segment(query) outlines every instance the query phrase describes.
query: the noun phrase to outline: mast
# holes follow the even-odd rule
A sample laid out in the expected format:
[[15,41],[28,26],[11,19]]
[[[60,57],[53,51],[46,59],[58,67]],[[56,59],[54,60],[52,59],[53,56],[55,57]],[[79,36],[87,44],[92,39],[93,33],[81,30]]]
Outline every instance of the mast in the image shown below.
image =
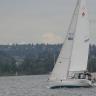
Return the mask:
[[[71,38],[73,38],[73,45],[72,45],[72,50],[73,50],[73,45],[74,45],[75,32],[76,32],[77,22],[78,21],[79,8],[80,8],[81,0],[77,0],[77,3],[73,13],[73,14],[70,25],[69,25],[69,29],[68,32],[72,33],[70,32],[72,28],[71,27],[73,27],[74,29],[73,29],[73,33],[72,34],[74,35]],[[68,78],[69,74],[70,65],[71,65],[72,51],[70,56],[69,66],[68,66],[67,77],[66,78]],[[74,21],[75,21],[75,22]],[[74,27],[73,26],[74,26]]]
[[76,30],[76,26],[78,18],[80,3],[81,0],[78,0],[73,14],[72,17],[70,24],[68,29],[67,34],[65,39],[61,50],[56,63],[54,68],[53,69],[52,73],[49,79],[50,80],[52,81],[57,80],[61,80],[59,81],[66,80],[67,79],[70,65],[72,52],[74,39],[75,34]]
[[81,4],[80,5],[78,17],[76,29],[75,36],[74,40],[72,53],[70,66],[69,71],[72,72],[81,72],[86,71],[87,67],[88,59],[89,43],[89,25],[88,14],[86,6],[86,0],[81,0]]
[[56,63],[54,67],[51,75],[49,79],[49,80],[54,81],[59,81],[66,80],[68,77],[70,72],[81,72],[86,71],[87,67],[88,58],[89,42],[89,26],[88,15],[86,7],[86,1],[84,0],[77,0],[77,3],[73,13],[73,15],[68,29],[67,34],[65,39],[61,50]]

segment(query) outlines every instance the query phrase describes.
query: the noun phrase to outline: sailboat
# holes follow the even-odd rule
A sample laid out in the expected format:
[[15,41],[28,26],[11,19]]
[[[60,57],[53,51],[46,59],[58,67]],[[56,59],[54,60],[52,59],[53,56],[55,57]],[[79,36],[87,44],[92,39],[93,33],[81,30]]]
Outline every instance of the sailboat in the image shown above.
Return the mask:
[[54,67],[50,77],[49,78],[49,86],[50,88],[61,87],[88,87],[92,85],[92,84],[91,80],[89,80],[87,75],[89,74],[90,75],[87,71],[88,56],[89,46],[89,27],[88,14],[86,6],[86,0],[77,0],[76,6],[73,13],[71,21],[69,25],[66,37],[63,44],[59,55],[57,59],[57,61]]

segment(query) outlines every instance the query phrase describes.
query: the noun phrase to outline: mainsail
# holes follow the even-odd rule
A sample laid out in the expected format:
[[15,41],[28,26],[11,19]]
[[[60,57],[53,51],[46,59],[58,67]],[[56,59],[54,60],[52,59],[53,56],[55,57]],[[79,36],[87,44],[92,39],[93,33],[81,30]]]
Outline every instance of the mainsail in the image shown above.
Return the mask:
[[88,56],[89,44],[89,28],[88,15],[86,7],[86,3],[85,0],[80,0],[82,1],[80,7],[78,17],[78,22],[77,23],[75,36],[74,41],[73,47],[72,54],[71,58],[70,71],[82,71],[80,72],[85,71],[86,71],[87,67]]
[[82,71],[86,70],[87,65],[88,53],[89,40],[89,36],[88,32],[89,34],[88,23],[88,19],[87,10],[85,6],[85,0],[78,0],[72,17],[71,22],[69,26],[67,34],[65,39],[61,50],[56,63],[53,70],[51,75],[49,79],[49,80],[53,81],[60,80],[60,81],[62,80],[66,80],[68,77],[69,72],[78,71]]

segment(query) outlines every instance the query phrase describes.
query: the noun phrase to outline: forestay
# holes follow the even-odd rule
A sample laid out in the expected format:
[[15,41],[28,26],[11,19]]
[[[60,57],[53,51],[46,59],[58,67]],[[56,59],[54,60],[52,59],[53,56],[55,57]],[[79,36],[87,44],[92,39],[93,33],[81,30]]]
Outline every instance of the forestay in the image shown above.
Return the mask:
[[[76,22],[78,22],[78,14],[81,12],[79,12],[81,0],[78,0],[78,1],[75,8],[71,21],[71,22],[68,29],[67,35],[65,39],[60,53],[54,68],[51,75],[49,79],[49,80],[53,81],[51,80],[55,81],[58,80],[56,81],[60,80],[59,81],[67,79],[67,78],[69,71],[69,66],[71,70],[73,71],[73,67],[72,66],[70,67],[70,64],[72,59],[71,59],[71,56],[73,56],[72,58],[74,57],[74,55],[72,55],[73,46],[74,48],[76,47],[72,45],[75,45],[73,44],[74,42],[74,37],[76,32],[78,28],[76,28],[77,24],[80,25]],[[72,60],[72,65],[74,63]],[[74,66],[77,64],[73,65]],[[76,44],[76,41],[75,42]]]

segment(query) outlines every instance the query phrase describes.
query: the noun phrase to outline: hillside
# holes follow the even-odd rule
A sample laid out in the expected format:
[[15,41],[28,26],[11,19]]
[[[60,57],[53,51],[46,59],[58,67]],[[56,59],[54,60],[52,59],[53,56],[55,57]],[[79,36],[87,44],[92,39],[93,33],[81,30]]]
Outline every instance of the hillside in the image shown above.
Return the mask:
[[[26,44],[22,45],[14,44],[12,45],[0,45],[0,75],[16,75],[14,74],[23,75],[40,74],[47,74],[52,71],[53,68],[61,48],[62,44],[53,45],[47,44],[48,45],[42,44],[35,44],[37,45],[31,44]],[[89,55],[88,68],[89,71],[94,72],[92,71],[96,72],[96,46],[94,45],[90,45]]]

